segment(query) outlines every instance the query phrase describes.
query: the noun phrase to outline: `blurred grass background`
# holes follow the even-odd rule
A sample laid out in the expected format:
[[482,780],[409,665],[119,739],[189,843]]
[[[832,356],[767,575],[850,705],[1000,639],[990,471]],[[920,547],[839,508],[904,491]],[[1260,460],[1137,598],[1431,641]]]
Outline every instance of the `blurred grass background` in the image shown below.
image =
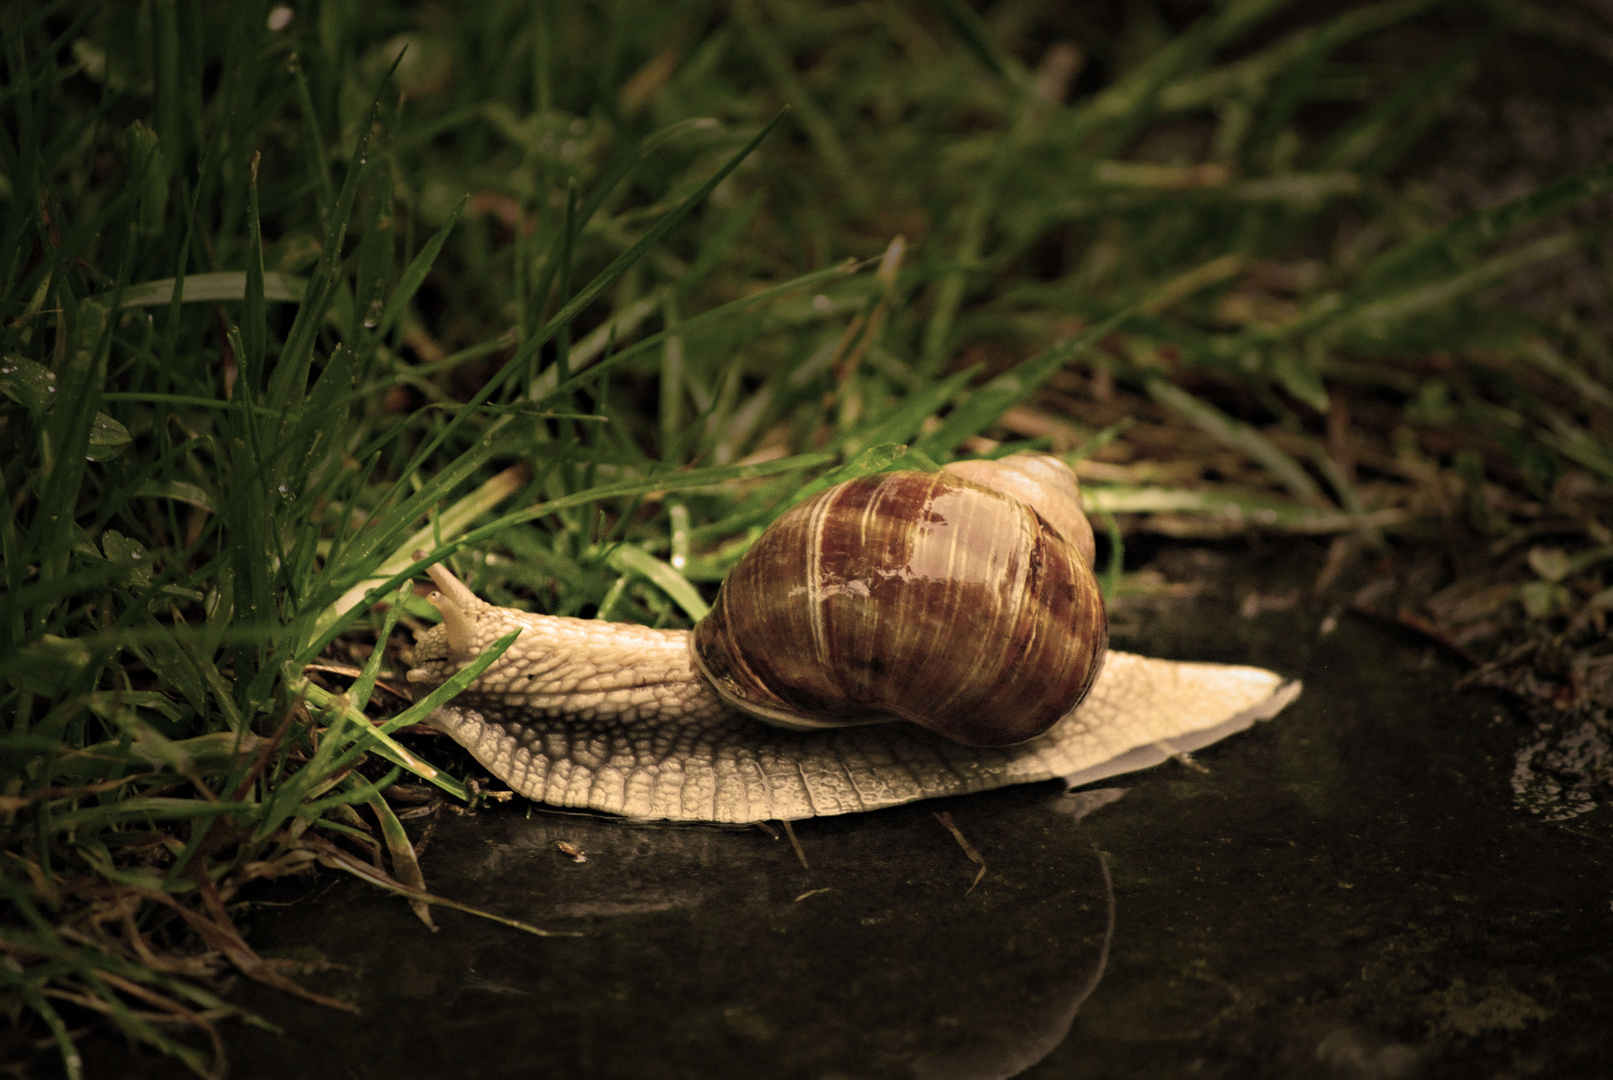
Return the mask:
[[1037,447],[1067,456],[1082,475],[1112,599],[1171,587],[1141,563],[1160,537],[1275,537],[1316,547],[1318,584],[1471,658],[1478,677],[1604,720],[1613,697],[1605,618],[1613,606],[1613,406],[1608,257],[1613,16],[1597,3],[1293,3],[1282,0],[815,4],[786,0],[476,4],[64,2],[6,5],[0,115],[0,476],[4,480],[0,775],[5,1000],[25,1036],[55,1045],[74,1076],[73,1030],[98,1014],[206,1076],[223,1069],[226,970],[314,997],[235,933],[227,907],[248,882],[326,864],[404,893],[430,921],[406,818],[426,783],[473,802],[480,786],[438,742],[393,738],[442,697],[398,711],[395,630],[435,617],[409,586],[427,550],[494,602],[569,614],[688,626],[759,529],[805,489],[864,472]]

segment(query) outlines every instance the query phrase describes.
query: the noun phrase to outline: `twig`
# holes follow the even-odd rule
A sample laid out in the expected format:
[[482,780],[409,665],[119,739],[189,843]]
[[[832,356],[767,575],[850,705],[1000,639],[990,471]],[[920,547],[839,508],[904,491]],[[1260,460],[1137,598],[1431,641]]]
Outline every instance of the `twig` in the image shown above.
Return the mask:
[[310,991],[273,969],[245,943],[231,923],[210,877],[204,873],[197,876],[199,891],[215,918],[210,918],[185,906],[168,894],[154,889],[140,889],[140,894],[175,911],[192,926],[209,946],[216,949],[249,978],[327,1007],[355,1014],[359,1011],[354,1005]]
[[781,824],[803,868],[810,871],[811,867],[800,843],[789,820],[782,820]]
[[300,701],[289,708],[273,736],[264,743],[257,758],[238,786],[231,800],[237,802],[242,801],[265,770],[275,751],[283,742],[293,718],[301,704]]
[[[360,678],[363,673],[360,669],[345,665],[337,665],[318,663],[310,663],[303,666],[303,672],[315,671],[331,673],[353,678]],[[385,690],[400,700],[407,702],[412,700],[411,696],[405,691],[399,689],[382,680],[377,679],[374,685],[378,688]]]
[[181,1003],[108,971],[103,970],[96,973],[98,979],[130,996],[146,1002],[167,1013],[180,1022],[201,1029],[211,1044],[213,1056],[213,1067],[208,1075],[223,1078],[227,1068],[227,1057],[223,1041],[215,1025],[195,1011]]
[[305,837],[303,843],[317,851],[321,862],[332,868],[344,870],[370,883],[412,899],[446,907],[493,921],[540,937],[582,937],[580,932],[545,930],[524,922],[404,885],[385,873],[361,861],[322,838]]
[[1098,861],[1105,887],[1106,909],[1106,927],[1098,961],[1092,976],[1084,990],[1077,1000],[1078,1004],[1085,1001],[1098,986],[1105,972],[1110,955],[1115,931],[1117,904],[1112,877],[1106,856],[1094,843],[1092,849]]
[[1450,637],[1435,623],[1404,608],[1392,615],[1360,603],[1351,603],[1350,610],[1366,617],[1395,624],[1414,631],[1459,657],[1475,668],[1483,667],[1485,662],[1471,651]]
[[934,817],[950,832],[968,858],[978,865],[979,869],[972,883],[965,893],[966,896],[978,886],[987,872],[986,861],[964,836],[955,824],[948,811],[934,812]]

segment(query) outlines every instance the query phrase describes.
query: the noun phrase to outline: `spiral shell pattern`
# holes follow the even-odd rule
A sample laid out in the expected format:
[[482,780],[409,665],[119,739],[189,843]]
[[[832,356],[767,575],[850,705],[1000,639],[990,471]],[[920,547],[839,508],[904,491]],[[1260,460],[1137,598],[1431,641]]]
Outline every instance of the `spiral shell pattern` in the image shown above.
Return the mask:
[[1019,499],[947,472],[890,472],[840,484],[789,509],[756,543],[724,582],[711,613],[696,627],[691,640],[696,661],[726,702],[759,717],[788,727],[823,727],[904,719],[971,746],[1007,745],[1034,738],[1076,708],[1098,674],[1107,644],[1107,620],[1096,579],[1078,544]]

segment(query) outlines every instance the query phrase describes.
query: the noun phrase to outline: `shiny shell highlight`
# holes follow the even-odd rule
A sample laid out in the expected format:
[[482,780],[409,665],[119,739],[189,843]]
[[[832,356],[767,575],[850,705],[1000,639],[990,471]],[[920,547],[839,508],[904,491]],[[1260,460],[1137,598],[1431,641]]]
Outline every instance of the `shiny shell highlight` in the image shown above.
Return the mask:
[[840,484],[790,509],[765,532],[725,580],[712,611],[693,631],[695,660],[725,700],[748,713],[788,727],[825,727],[903,718],[959,742],[982,746],[1015,744],[1039,735],[1076,707],[1097,676],[1107,644],[1107,620],[1096,579],[1080,548],[1026,503],[944,471],[886,473]]

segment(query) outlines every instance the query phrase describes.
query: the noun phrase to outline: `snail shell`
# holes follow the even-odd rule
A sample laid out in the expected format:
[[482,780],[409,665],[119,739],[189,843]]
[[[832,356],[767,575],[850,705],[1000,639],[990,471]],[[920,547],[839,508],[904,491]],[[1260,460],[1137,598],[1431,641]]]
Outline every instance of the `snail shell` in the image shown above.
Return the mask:
[[695,629],[692,642],[697,664],[726,702],[761,718],[787,727],[824,727],[902,718],[969,746],[997,746],[1022,742],[1044,732],[1078,705],[1102,667],[1108,623],[1091,563],[1091,533],[1079,506],[1074,473],[1058,458],[1038,456],[977,462],[932,473],[892,472],[844,482],[792,507],[763,534],[725,580],[711,612]]

